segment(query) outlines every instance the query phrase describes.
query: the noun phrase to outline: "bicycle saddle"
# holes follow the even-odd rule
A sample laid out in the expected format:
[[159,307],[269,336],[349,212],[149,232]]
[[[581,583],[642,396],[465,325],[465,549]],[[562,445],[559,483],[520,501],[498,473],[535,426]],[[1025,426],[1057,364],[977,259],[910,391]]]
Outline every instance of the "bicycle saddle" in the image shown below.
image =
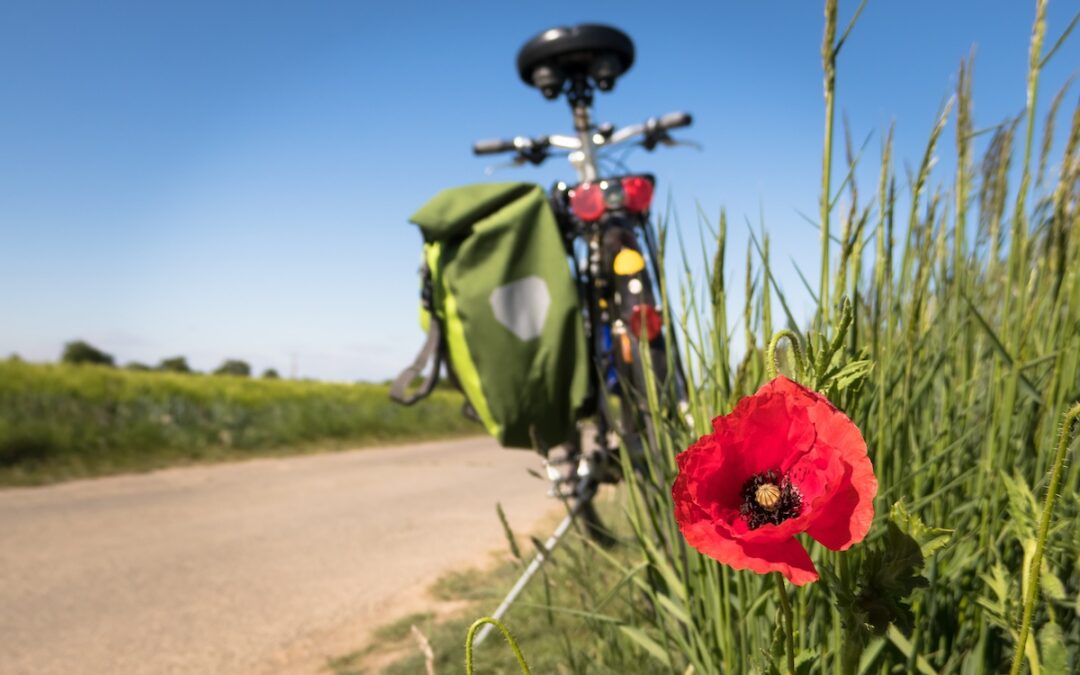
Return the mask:
[[634,59],[634,46],[629,36],[616,28],[597,24],[581,24],[573,27],[557,27],[544,31],[527,42],[519,51],[517,65],[521,79],[528,85],[537,87],[547,99],[554,99],[561,93],[563,85],[568,79],[582,81],[591,79],[601,91],[610,91],[618,77],[630,69]]

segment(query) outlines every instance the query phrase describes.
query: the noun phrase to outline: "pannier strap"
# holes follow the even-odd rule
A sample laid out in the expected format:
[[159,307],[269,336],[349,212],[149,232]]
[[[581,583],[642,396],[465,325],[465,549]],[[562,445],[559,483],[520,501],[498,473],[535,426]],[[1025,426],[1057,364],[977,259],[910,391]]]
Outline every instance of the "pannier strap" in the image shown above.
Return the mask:
[[[391,387],[390,396],[393,400],[405,405],[411,405],[428,396],[438,383],[442,360],[442,351],[441,344],[442,340],[440,322],[432,315],[426,341],[412,364],[398,375]],[[414,393],[406,395],[406,389],[413,381],[422,374],[424,368],[430,360],[433,366],[422,383]]]

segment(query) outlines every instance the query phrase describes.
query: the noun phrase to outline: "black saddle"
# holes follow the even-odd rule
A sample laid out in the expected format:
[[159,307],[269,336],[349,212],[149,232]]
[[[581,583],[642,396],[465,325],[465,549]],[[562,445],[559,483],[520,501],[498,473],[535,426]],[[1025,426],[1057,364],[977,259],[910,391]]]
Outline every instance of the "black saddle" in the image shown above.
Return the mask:
[[634,60],[634,44],[626,34],[615,28],[597,24],[582,24],[571,27],[559,27],[546,30],[527,42],[518,53],[517,64],[520,76],[526,84],[539,88],[546,98],[555,99],[563,90],[563,85],[568,81],[581,85],[591,84],[602,91],[610,91],[616,80],[630,68]]

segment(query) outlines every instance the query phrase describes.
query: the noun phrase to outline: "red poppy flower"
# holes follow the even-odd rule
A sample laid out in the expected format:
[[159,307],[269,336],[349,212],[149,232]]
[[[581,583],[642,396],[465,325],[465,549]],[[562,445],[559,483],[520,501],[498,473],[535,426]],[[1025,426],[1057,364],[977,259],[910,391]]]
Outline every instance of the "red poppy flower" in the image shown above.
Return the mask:
[[831,550],[845,550],[865,537],[873,518],[873,500],[878,487],[864,440],[855,424],[821,395],[781,376],[763,385],[754,395],[741,399],[731,414],[713,419],[714,432],[703,437],[677,457],[679,472],[673,487],[676,520],[686,540],[699,551],[736,569],[749,569],[762,574],[777,570],[793,583],[800,586],[820,578],[804,546],[793,536],[804,531]]

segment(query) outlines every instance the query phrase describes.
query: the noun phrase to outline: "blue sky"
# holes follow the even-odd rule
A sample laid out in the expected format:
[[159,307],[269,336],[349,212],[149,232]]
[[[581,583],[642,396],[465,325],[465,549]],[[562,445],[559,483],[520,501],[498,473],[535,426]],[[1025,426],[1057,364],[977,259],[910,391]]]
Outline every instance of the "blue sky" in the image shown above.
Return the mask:
[[[613,23],[636,41],[638,61],[612,94],[597,96],[597,119],[627,125],[674,109],[691,111],[696,124],[682,135],[704,144],[703,152],[683,148],[631,155],[630,167],[657,173],[663,195],[670,191],[687,241],[697,241],[696,205],[713,217],[725,206],[731,222],[729,269],[735,297],[739,297],[747,236],[743,219],[764,213],[783,283],[798,306],[805,300],[789,259],[817,278],[818,235],[796,212],[816,213],[823,116],[820,70],[821,2],[798,0],[684,3],[606,2],[184,2],[72,2],[7,0],[0,10],[0,355],[15,352],[30,360],[54,360],[67,339],[86,338],[127,363],[183,354],[200,370],[234,356],[287,373],[340,380],[389,378],[410,360],[423,340],[416,322],[419,234],[406,218],[440,188],[484,180],[488,160],[471,157],[473,139],[569,132],[567,104],[547,101],[518,80],[513,60],[521,43],[546,27],[588,21]],[[858,141],[872,133],[865,160],[876,163],[882,130],[896,120],[898,157],[917,162],[939,106],[951,92],[959,60],[975,46],[975,126],[989,126],[1021,111],[1034,2],[1015,0],[872,0],[840,57],[837,112],[846,112]],[[1080,64],[1080,40],[1074,38],[1056,55],[1044,74],[1043,105]],[[552,161],[542,168],[506,170],[492,179],[550,182],[573,176],[568,164]],[[1056,39],[1078,8],[1076,2],[1050,2],[1048,39]],[[936,180],[949,182],[952,128],[948,129]],[[841,1],[842,21],[858,3]]]

